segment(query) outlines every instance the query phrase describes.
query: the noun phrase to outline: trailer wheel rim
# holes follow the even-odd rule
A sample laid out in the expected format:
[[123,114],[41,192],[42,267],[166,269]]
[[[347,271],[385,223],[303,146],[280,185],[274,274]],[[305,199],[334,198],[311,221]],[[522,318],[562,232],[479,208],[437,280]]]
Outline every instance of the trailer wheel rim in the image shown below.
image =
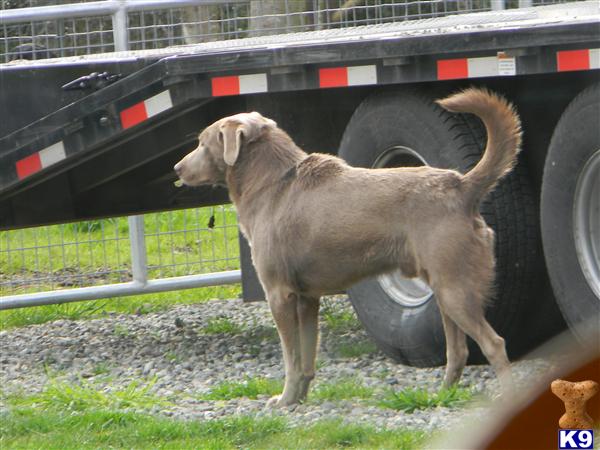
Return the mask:
[[[417,307],[427,302],[432,297],[433,292],[429,286],[425,282],[418,278],[408,278],[403,276],[399,269],[388,274],[381,275],[376,278],[378,283],[384,292],[395,302],[403,306],[410,307]],[[394,146],[382,152],[374,162],[373,167],[377,168],[390,167],[416,167],[428,164],[422,156],[412,149],[404,146]]]
[[576,251],[580,266],[586,280],[596,297],[600,299],[600,148],[592,155],[583,168],[577,182],[573,212],[573,231]]

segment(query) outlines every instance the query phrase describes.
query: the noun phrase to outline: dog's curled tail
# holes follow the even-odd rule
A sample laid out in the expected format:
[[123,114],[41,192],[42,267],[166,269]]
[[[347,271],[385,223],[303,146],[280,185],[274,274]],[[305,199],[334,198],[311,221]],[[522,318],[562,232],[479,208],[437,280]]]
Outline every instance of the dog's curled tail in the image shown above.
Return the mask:
[[521,143],[521,127],[520,120],[513,106],[504,98],[485,89],[470,88],[436,102],[448,111],[460,113],[472,113],[478,116],[484,123],[487,133],[487,141],[486,148],[482,157],[475,167],[463,176],[468,205],[473,208],[478,209],[481,201],[495,186],[499,180],[515,166]]

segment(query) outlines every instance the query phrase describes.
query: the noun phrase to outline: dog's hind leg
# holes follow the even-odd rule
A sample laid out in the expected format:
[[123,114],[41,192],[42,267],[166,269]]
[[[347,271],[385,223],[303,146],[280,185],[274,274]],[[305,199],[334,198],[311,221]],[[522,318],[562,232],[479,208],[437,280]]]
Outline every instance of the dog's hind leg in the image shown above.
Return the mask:
[[459,286],[452,288],[437,289],[436,294],[440,303],[440,309],[444,310],[447,315],[459,328],[476,342],[496,372],[502,388],[505,393],[512,393],[514,389],[510,365],[506,352],[504,339],[498,335],[484,317],[482,302],[472,298],[474,294],[467,293],[464,288]]
[[302,377],[299,401],[304,401],[307,395],[310,384],[314,377],[319,336],[319,325],[318,321],[319,303],[319,298],[314,298],[302,296],[297,303],[297,312],[299,323],[301,353],[302,365]]
[[446,349],[447,361],[445,374],[443,382],[443,387],[449,387],[455,384],[459,381],[464,368],[466,364],[469,352],[466,341],[466,335],[450,318],[447,314],[440,310],[442,318],[446,341]]
[[277,327],[280,338],[282,349],[285,368],[285,383],[283,393],[270,399],[267,406],[281,407],[298,403],[303,389],[302,358],[299,320],[298,315],[298,296],[294,293],[287,292],[279,290],[268,291],[267,297],[269,305]]

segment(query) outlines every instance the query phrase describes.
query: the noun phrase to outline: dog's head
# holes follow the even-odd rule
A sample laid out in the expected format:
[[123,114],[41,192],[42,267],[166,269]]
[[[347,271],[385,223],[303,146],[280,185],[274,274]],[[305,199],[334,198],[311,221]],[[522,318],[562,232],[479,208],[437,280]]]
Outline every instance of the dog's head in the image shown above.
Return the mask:
[[187,155],[174,166],[174,170],[185,185],[194,186],[205,184],[211,184],[216,185],[225,183],[225,175],[227,167],[235,164],[241,152],[246,146],[259,139],[263,134],[276,127],[276,123],[257,112],[242,113],[221,119],[209,126],[200,133],[198,147]]

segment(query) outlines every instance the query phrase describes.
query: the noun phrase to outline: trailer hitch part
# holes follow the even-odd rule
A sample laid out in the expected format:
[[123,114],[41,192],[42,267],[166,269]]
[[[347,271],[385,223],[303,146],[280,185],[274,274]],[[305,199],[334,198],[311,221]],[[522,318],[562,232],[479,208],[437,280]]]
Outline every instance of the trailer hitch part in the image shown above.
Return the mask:
[[94,72],[88,75],[78,78],[62,86],[62,90],[83,90],[87,89],[98,90],[103,88],[119,80],[124,75],[120,74],[112,74],[107,72],[97,73],[99,72]]

